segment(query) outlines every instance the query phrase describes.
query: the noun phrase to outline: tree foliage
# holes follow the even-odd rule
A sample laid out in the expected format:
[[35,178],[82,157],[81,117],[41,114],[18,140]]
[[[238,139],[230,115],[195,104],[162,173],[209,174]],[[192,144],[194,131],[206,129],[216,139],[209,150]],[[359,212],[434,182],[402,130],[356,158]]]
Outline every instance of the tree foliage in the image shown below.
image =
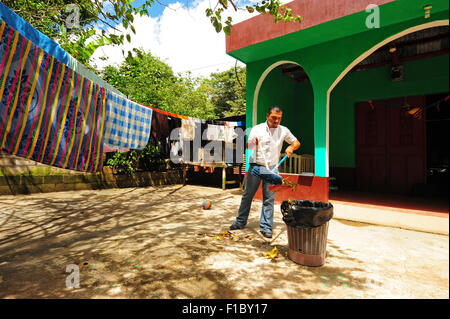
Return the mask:
[[[42,33],[57,41],[62,48],[78,59],[81,63],[86,64],[96,48],[110,44],[120,45],[126,41],[131,42],[131,35],[136,33],[133,23],[135,15],[149,15],[148,10],[155,0],[146,0],[143,5],[137,7],[133,6],[134,0],[4,0],[5,4]],[[116,26],[121,23],[125,29],[124,33],[118,30]]]
[[214,107],[214,112],[217,118],[229,116],[246,114],[246,71],[245,67],[235,66],[225,71],[217,73],[212,73],[209,78],[204,80],[202,84],[209,93],[209,95],[211,102]]
[[206,16],[210,18],[211,23],[218,33],[222,31],[226,34],[230,34],[232,26],[232,16],[228,16],[225,21],[222,16],[226,10],[232,10],[236,11],[241,10],[245,10],[252,14],[255,11],[261,14],[268,14],[274,17],[274,22],[282,21],[287,22],[302,22],[302,17],[298,15],[294,16],[291,9],[285,5],[279,0],[271,0],[253,1],[243,7],[238,6],[231,0],[216,0],[214,8],[211,6],[205,10]]
[[208,98],[208,92],[204,87],[200,85],[200,80],[189,77],[183,77],[174,74],[172,68],[167,64],[151,54],[150,52],[145,52],[141,49],[136,49],[134,55],[128,56],[119,67],[109,66],[105,68],[103,78],[116,88],[126,95],[132,100],[139,103],[159,109],[178,114],[183,115],[206,119],[214,118],[215,115],[213,106]]
[[[110,66],[106,67],[103,75],[104,79],[125,94],[132,100],[139,103],[177,114],[204,119],[213,119],[227,116],[245,114],[245,68],[236,66],[222,72],[214,73],[207,79],[199,79],[188,77],[183,77],[174,74],[170,66],[151,54],[140,49],[136,49],[134,54],[126,58],[124,62],[118,67]],[[125,153],[115,153],[108,158],[107,164],[115,168],[120,172],[132,174],[138,169],[153,170],[161,166],[159,147],[150,143],[141,151],[135,150]]]
[[160,170],[165,163],[162,157],[161,157],[159,145],[154,145],[149,142],[143,150],[131,150],[127,152],[123,153],[113,153],[108,155],[106,161],[106,165],[110,166],[114,168],[120,173],[132,175],[139,169],[147,171],[151,171]]

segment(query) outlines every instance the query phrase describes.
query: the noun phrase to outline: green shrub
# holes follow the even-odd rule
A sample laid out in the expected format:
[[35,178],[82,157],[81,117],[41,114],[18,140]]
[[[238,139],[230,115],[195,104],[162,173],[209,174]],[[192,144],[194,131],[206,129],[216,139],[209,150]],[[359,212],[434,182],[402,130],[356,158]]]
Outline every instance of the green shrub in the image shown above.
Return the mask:
[[161,170],[163,169],[164,159],[161,154],[160,149],[160,143],[156,146],[149,142],[143,150],[131,150],[127,152],[123,153],[108,153],[106,161],[106,165],[114,168],[120,173],[132,175],[138,170],[150,171]]

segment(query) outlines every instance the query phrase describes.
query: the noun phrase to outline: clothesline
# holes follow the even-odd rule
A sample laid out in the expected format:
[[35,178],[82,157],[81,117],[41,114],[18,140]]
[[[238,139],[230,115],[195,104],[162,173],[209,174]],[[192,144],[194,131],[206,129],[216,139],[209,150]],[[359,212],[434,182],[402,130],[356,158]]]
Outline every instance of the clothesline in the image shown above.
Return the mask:
[[[152,131],[152,124],[157,117],[153,113],[166,116],[159,121],[170,121],[172,128],[178,128],[181,135],[189,140],[192,136],[192,127],[196,125],[214,124],[228,126],[242,126],[242,122],[204,120],[176,114],[133,102],[116,90],[104,86],[88,75],[79,72],[62,61],[64,51],[56,45],[50,46],[58,58],[48,52],[22,34],[32,30],[35,41],[47,48],[50,39],[46,38],[44,42],[38,31],[27,25],[19,31],[4,21],[0,19],[0,113],[4,115],[0,123],[0,148],[11,154],[58,167],[86,172],[95,172],[102,171],[104,148],[123,149],[127,148],[142,149],[147,145]],[[4,5],[0,3],[1,18],[5,17]],[[16,15],[9,12],[9,20]],[[168,142],[168,135],[164,135],[164,142]],[[154,124],[153,133],[157,129]]]
[[[106,89],[115,93],[123,97],[127,97],[125,95],[102,79],[97,75],[80,63],[74,58],[59,46],[60,45],[40,32],[13,11],[6,6],[0,1],[0,20],[3,20],[6,24],[19,32],[20,34],[28,39],[37,46],[42,49],[56,59],[80,74]],[[165,111],[152,107],[141,104],[146,107],[153,109],[152,110],[178,118],[187,119],[190,117]]]

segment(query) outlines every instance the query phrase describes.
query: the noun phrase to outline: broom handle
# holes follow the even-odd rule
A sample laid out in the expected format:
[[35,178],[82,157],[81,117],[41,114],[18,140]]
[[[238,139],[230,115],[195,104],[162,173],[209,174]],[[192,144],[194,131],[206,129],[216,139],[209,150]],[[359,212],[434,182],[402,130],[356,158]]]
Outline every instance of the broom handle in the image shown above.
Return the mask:
[[276,171],[274,170],[276,169],[285,161],[288,156],[287,153],[283,158],[277,165],[277,166],[273,168],[272,172]]

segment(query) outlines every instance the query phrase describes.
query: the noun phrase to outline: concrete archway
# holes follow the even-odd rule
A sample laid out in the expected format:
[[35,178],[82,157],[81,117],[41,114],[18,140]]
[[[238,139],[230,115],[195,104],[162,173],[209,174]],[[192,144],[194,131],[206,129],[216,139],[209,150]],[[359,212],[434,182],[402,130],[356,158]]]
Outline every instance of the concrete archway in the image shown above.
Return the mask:
[[[440,42],[436,43],[436,37],[442,38],[449,26],[449,20],[439,20],[407,28],[401,31],[391,35],[387,33],[383,40],[371,46],[346,66],[329,87],[326,96],[327,102],[327,168],[332,170],[329,176],[338,177],[337,168],[355,174],[359,171],[358,175],[354,175],[356,184],[356,176],[362,176],[362,165],[357,165],[357,159],[363,156],[358,147],[364,139],[357,142],[358,136],[365,136],[361,127],[366,127],[365,123],[361,116],[361,107],[360,103],[365,103],[369,109],[369,102],[379,100],[379,104],[406,103],[406,97],[435,94],[447,91],[444,84],[448,81],[448,72],[443,71],[436,65],[442,65],[446,69],[446,54]],[[389,75],[390,67],[385,69],[381,67],[386,63],[386,57],[383,58],[383,54],[390,54],[388,50],[394,41],[400,47],[400,56],[405,66],[406,74],[404,80],[391,82]],[[421,47],[423,51],[417,51],[412,47],[421,41],[425,41],[429,38],[434,42],[425,47]],[[402,98],[404,102],[385,101]],[[421,77],[431,79],[425,83],[421,81]],[[395,110],[386,110],[388,115]],[[387,163],[386,172],[391,172]],[[381,112],[383,105],[379,105],[381,109],[375,108]],[[349,147],[341,147],[345,144],[349,144]],[[352,72],[363,70],[368,72]],[[431,56],[436,58],[426,60]],[[395,143],[392,138],[389,143]],[[415,104],[410,99],[409,103]],[[390,59],[387,64],[391,64]],[[402,170],[393,170],[397,172]]]
[[411,27],[399,32],[392,35],[377,43],[361,54],[348,65],[337,77],[327,90],[326,95],[326,155],[325,162],[326,160],[325,170],[323,175],[327,177],[329,176],[329,156],[330,152],[329,145],[329,133],[330,97],[331,93],[336,86],[355,66],[368,57],[378,49],[383,46],[395,40],[404,36],[418,31],[435,27],[444,26],[449,26],[449,20],[437,20],[431,22],[418,25]]
[[257,119],[258,111],[257,113],[258,105],[258,99],[260,90],[263,83],[269,73],[277,67],[284,64],[295,64],[299,66],[300,66],[297,62],[291,61],[284,60],[273,63],[270,66],[266,68],[259,78],[255,88],[253,101],[252,110],[252,126],[255,126],[257,123]]
[[442,26],[449,26],[449,20],[438,20],[427,23],[415,26],[407,29],[389,37],[373,46],[368,50],[363,53],[345,68],[336,79],[333,83],[328,90],[328,96],[334,88],[345,76],[351,69],[369,56],[373,53],[379,48],[399,38],[412,33],[422,30],[435,27]]
[[[312,121],[314,114],[314,95],[313,84],[306,70],[299,63],[291,61],[286,60],[273,63],[262,72],[255,89],[253,103],[253,126],[265,120],[265,114],[268,107],[275,105],[280,106],[284,111],[283,119],[281,124],[289,128],[294,135],[301,141],[303,146],[298,150],[297,154],[314,154],[314,126]],[[299,124],[299,119],[310,119],[305,123]]]

